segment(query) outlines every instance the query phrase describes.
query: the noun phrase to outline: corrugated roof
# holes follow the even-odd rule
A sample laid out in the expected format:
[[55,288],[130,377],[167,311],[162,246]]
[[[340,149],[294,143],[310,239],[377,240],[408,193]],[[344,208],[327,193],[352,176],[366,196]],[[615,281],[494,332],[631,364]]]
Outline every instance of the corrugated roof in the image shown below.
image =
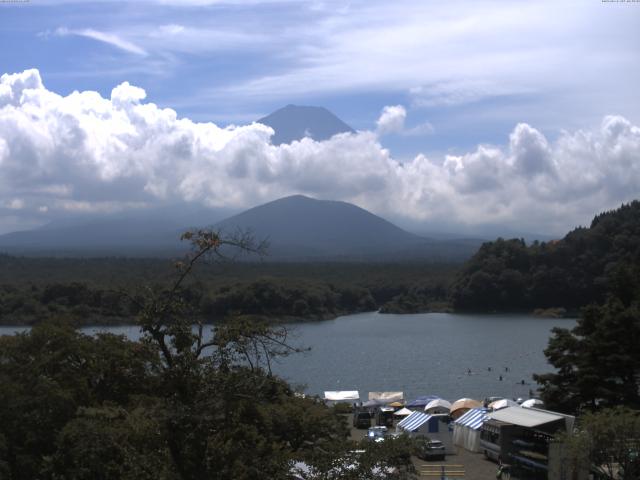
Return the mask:
[[426,414],[422,412],[416,411],[397,424],[401,429],[411,432],[416,430],[430,419],[431,415]]
[[551,411],[536,407],[527,407],[534,411],[538,411],[546,413],[554,414],[563,417],[565,420],[565,424],[567,433],[571,433],[573,431],[573,427],[575,422],[575,417],[571,415]]
[[529,408],[524,408],[517,406],[519,407],[510,407],[493,412],[488,417],[504,422],[529,428],[535,427],[559,420],[564,420],[563,415],[546,412]]
[[479,430],[487,418],[488,413],[488,409],[479,408],[475,408],[470,410],[456,420],[455,419],[454,424],[464,426],[470,428],[474,430]]

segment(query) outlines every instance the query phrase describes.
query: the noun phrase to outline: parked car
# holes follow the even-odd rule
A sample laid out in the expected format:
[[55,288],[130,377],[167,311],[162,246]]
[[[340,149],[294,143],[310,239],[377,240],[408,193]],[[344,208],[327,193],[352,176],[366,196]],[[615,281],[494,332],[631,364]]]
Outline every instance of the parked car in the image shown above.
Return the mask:
[[425,440],[423,441],[418,441],[416,449],[416,456],[421,459],[426,460],[445,460],[445,446],[441,441],[437,440]]

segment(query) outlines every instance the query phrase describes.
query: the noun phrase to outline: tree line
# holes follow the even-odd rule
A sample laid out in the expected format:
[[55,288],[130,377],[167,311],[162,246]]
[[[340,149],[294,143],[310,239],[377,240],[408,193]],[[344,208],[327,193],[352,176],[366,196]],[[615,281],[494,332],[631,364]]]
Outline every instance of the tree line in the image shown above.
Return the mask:
[[619,268],[629,264],[637,264],[640,258],[640,201],[634,201],[615,210],[596,215],[588,228],[577,228],[560,240],[548,242],[533,242],[530,246],[520,239],[500,239],[483,244],[479,250],[463,267],[451,285],[449,294],[452,308],[458,311],[531,311],[535,309],[560,307],[576,314],[580,308],[593,303],[602,303],[613,288]]
[[[446,308],[447,287],[455,272],[455,266],[447,264],[314,264],[226,263],[199,265],[182,288],[205,322],[218,322],[235,315],[255,315],[274,320],[318,320],[332,318],[340,315],[381,309],[385,312],[400,313]],[[48,318],[68,317],[78,325],[132,323],[139,312],[137,300],[147,289],[159,290],[172,273],[166,266],[166,260],[122,259],[63,259],[23,258],[0,256],[0,325],[31,325]],[[10,281],[12,272],[17,277]]]
[[[242,262],[200,266],[185,287],[199,303],[200,313],[213,322],[232,314],[257,314],[270,318],[322,319],[344,314],[379,309],[385,313],[415,313],[433,311],[532,311],[536,309],[560,308],[576,316],[582,307],[594,302],[602,303],[611,289],[618,266],[637,263],[640,256],[640,202],[634,201],[615,210],[596,215],[589,228],[577,228],[560,240],[527,244],[521,239],[500,239],[483,244],[476,254],[462,266],[444,263],[276,263]],[[162,285],[172,274],[165,260],[120,258],[85,259],[75,258],[29,258],[0,255],[0,324],[30,324],[44,318],[66,314],[81,323],[128,323],[137,314],[135,303],[130,302],[140,285]]]
[[[595,218],[589,230],[579,232],[578,239],[571,238],[569,244],[582,240],[580,256],[568,259],[568,263],[585,272],[586,278],[577,291],[598,287],[593,297],[581,300],[588,306],[583,307],[575,328],[554,328],[547,347],[544,352],[554,371],[534,375],[541,396],[549,409],[579,415],[576,430],[561,438],[568,458],[577,465],[586,465],[595,478],[628,480],[640,478],[640,316],[640,263],[638,230],[640,211],[638,201],[617,210],[599,215]],[[593,262],[589,270],[585,261]]]

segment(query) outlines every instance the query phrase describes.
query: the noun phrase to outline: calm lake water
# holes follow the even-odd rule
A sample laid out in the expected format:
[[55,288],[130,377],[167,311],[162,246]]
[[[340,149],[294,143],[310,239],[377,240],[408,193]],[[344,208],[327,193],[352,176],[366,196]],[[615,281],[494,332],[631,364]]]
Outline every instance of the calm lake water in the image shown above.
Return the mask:
[[[551,370],[543,354],[553,327],[573,328],[576,320],[538,318],[524,315],[471,315],[449,314],[385,315],[373,312],[340,317],[329,321],[290,324],[294,338],[292,342],[295,346],[312,347],[310,352],[291,356],[280,361],[274,368],[278,374],[296,385],[306,385],[306,393],[319,394],[326,390],[359,390],[362,399],[366,399],[369,391],[404,391],[406,399],[410,400],[420,395],[437,395],[450,400],[465,397],[481,399],[487,396],[528,397],[530,388],[535,391],[536,386],[531,377],[533,373],[543,373]],[[139,337],[137,327],[93,327],[82,329],[88,333],[105,330],[135,339]],[[0,334],[10,334],[23,329],[0,326]]]

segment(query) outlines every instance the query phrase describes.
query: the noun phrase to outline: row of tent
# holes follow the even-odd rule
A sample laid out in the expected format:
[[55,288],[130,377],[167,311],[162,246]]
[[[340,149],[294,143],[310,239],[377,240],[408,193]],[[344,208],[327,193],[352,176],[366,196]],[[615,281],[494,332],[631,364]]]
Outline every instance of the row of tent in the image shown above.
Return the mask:
[[[419,409],[429,414],[449,414],[455,420],[472,409],[483,407],[482,402],[469,398],[462,398],[452,403],[437,396],[421,396],[405,405],[403,392],[369,392],[367,400],[360,405],[366,408],[376,407],[384,405],[397,408],[404,407],[394,414],[398,416],[410,415],[414,411]],[[360,396],[358,391],[324,391],[324,401],[336,403],[345,402],[360,402]],[[516,401],[506,399],[499,399],[487,405],[492,411],[519,405]],[[530,399],[521,404],[525,407],[542,407],[542,402],[537,399]]]
[[502,423],[516,425],[525,428],[539,428],[545,425],[563,422],[567,432],[571,432],[575,418],[571,416],[530,407],[524,407],[518,405],[492,411],[488,408],[472,408],[449,424],[448,415],[436,414],[430,414],[419,411],[414,411],[397,424],[396,430],[406,432],[413,435],[425,435],[432,439],[440,440],[446,448],[446,454],[454,453],[454,444],[469,451],[476,452],[481,452],[481,431],[484,424],[489,420],[497,420]]
[[538,428],[556,422],[564,422],[564,426],[567,432],[571,432],[573,428],[575,417],[545,410],[522,404],[508,407],[492,411],[486,408],[473,408],[453,422],[453,443],[473,452],[480,452],[481,429],[488,420],[496,420],[503,423],[515,425],[525,428]]

